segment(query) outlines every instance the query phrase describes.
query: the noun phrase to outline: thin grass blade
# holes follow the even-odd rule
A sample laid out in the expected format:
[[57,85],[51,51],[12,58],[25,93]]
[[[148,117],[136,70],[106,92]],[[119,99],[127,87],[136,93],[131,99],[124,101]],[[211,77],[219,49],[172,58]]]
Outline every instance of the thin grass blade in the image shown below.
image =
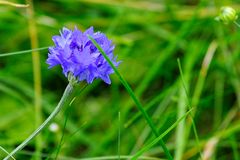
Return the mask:
[[[102,54],[109,64],[113,69],[115,73],[123,85],[126,89],[129,94],[135,103],[138,109],[139,109],[146,120],[148,124],[152,130],[153,134],[154,133],[158,138],[159,134],[157,130],[157,129],[153,123],[151,118],[150,117],[144,109],[142,105],[138,99],[135,95],[133,91],[127,82],[118,71],[117,69],[106,54],[96,41],[89,35],[88,36],[89,38],[96,47],[97,47],[101,54]],[[165,153],[168,158],[168,159],[173,160],[173,159],[170,153],[162,139],[160,139],[159,142],[163,149]]]

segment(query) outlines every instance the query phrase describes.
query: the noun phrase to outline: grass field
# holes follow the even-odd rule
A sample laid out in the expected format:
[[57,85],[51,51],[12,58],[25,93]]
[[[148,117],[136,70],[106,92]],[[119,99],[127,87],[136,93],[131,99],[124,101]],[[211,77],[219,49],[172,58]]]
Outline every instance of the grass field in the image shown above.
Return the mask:
[[51,113],[60,100],[68,81],[63,74],[60,66],[49,70],[46,61],[48,54],[48,47],[53,45],[52,36],[59,34],[59,30],[64,26],[72,29],[76,26],[83,31],[92,26],[95,30],[105,33],[115,44],[114,54],[118,56],[118,60],[122,61],[118,68],[119,74],[111,74],[112,85],[108,85],[100,80],[96,80],[91,84],[86,86],[82,83],[78,84],[74,93],[63,109],[43,131],[23,149],[14,156],[16,160],[38,160],[42,159],[75,160],[88,160],[129,159],[150,160],[171,159],[162,147],[164,144],[174,160],[200,159],[205,160],[221,160],[240,159],[240,57],[240,28],[233,23],[227,25],[214,20],[222,6],[231,6],[238,12],[240,8],[240,0],[213,1],[203,0],[57,0],[12,0],[7,2],[0,0],[0,125],[0,159],[2,159],[28,137]]

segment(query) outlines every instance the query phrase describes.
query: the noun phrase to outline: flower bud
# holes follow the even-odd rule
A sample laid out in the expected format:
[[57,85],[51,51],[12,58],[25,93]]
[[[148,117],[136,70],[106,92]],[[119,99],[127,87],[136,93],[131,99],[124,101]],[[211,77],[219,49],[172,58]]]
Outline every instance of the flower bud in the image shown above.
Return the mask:
[[215,19],[224,23],[225,24],[229,24],[231,22],[237,21],[235,20],[239,17],[238,16],[236,12],[233,8],[226,6],[223,7],[221,7],[219,16],[215,18]]

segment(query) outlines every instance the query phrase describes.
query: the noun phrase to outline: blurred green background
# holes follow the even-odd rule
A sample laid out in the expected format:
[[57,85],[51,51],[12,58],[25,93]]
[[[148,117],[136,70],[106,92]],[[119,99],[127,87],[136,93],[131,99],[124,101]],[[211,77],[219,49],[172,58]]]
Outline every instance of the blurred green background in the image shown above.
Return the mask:
[[[103,32],[111,39],[116,46],[115,53],[122,62],[119,67],[119,71],[131,86],[162,134],[167,129],[191,107],[195,108],[192,114],[164,137],[164,141],[175,159],[199,159],[201,154],[203,159],[239,159],[240,149],[240,114],[239,110],[240,104],[240,47],[239,43],[240,28],[233,24],[225,25],[214,20],[222,6],[227,5],[233,7],[237,12],[240,8],[240,1],[179,0],[50,0],[33,0],[34,16],[32,20],[27,8],[21,8],[8,5],[0,4],[0,54],[31,49],[31,39],[29,33],[29,21],[35,21],[35,27],[37,31],[38,47],[47,47],[53,45],[52,36],[59,34],[59,30],[64,26],[72,29],[76,26],[83,31],[93,25],[95,30]],[[47,127],[42,133],[38,145],[41,155],[36,155],[36,140],[32,142],[16,155],[16,159],[22,160],[31,159],[54,159],[61,142],[62,144],[59,151],[57,159],[86,158],[107,156],[103,159],[111,158],[118,159],[118,155],[133,155],[155,138],[144,119],[139,113],[131,98],[116,76],[111,75],[112,85],[107,85],[98,79],[88,86],[80,93],[81,84],[75,94],[76,98],[70,107],[66,107],[53,121],[59,128],[53,131]],[[48,50],[39,50],[41,68],[42,94],[40,111],[36,113],[34,98],[33,62],[31,52],[17,55],[0,57],[0,146],[9,152],[24,140],[37,127],[39,119],[46,119],[58,102],[68,82],[63,75],[59,66],[49,70],[46,61]],[[166,158],[160,146],[156,145],[143,154],[156,159]],[[11,2],[22,4],[28,3],[20,0],[12,0]],[[0,149],[0,159],[7,155],[4,151]],[[181,76],[177,60],[179,58],[181,64],[182,72]],[[193,118],[196,130],[190,129]]]

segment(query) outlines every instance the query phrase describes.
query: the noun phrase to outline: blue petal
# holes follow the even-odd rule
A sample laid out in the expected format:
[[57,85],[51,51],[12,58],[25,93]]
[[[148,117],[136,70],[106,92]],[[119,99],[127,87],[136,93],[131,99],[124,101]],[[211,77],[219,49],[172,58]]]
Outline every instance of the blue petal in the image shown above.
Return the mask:
[[92,26],[84,32],[81,32],[76,26],[73,31],[67,28],[63,27],[63,28],[60,32],[60,36],[58,35],[52,37],[55,46],[49,48],[49,52],[47,62],[49,64],[49,68],[53,67],[60,64],[63,70],[64,75],[67,76],[71,72],[74,76],[78,78],[78,81],[85,81],[90,84],[95,80],[93,79],[99,78],[103,80],[106,84],[111,84],[111,81],[109,75],[114,72],[112,68],[98,50],[88,37],[87,35],[91,35],[97,42],[102,48],[116,67],[121,63],[116,61],[116,57],[113,55],[114,45],[112,45],[112,41],[107,38],[106,35],[100,32],[94,32],[94,28]]

